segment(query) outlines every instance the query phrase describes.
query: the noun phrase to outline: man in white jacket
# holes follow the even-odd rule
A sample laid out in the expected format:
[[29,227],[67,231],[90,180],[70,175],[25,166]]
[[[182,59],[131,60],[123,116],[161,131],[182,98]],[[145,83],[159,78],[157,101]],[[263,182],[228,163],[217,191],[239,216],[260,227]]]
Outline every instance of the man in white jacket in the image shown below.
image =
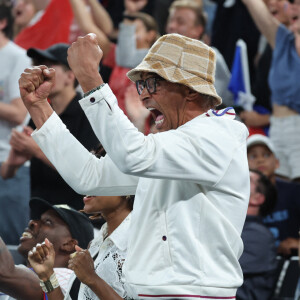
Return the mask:
[[247,211],[249,196],[249,174],[246,151],[247,128],[241,123],[234,120],[234,111],[230,108],[220,111],[213,110],[221,101],[214,88],[215,54],[211,48],[199,41],[176,34],[163,35],[152,47],[140,65],[128,73],[129,78],[136,83],[140,99],[153,116],[159,133],[145,136],[136,129],[118,107],[117,100],[98,72],[98,66],[103,54],[92,33],[72,44],[68,52],[68,61],[85,94],[80,103],[97,135],[108,154],[104,159],[97,159],[91,154],[71,135],[47,102],[46,98],[53,84],[54,70],[42,66],[25,70],[19,81],[22,98],[37,127],[33,137],[64,179],[79,193],[93,195],[115,195],[136,194],[128,246],[128,255],[123,268],[128,295],[136,299],[212,299],[234,299],[237,287],[242,284],[242,273],[238,260],[244,248],[240,237]]

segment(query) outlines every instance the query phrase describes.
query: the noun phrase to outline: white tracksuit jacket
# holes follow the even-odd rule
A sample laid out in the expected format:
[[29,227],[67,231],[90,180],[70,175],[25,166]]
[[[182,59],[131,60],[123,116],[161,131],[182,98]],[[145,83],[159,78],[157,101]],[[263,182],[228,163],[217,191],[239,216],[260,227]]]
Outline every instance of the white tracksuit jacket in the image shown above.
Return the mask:
[[70,185],[79,193],[93,195],[136,195],[130,231],[127,258],[123,268],[127,291],[133,298],[146,299],[234,299],[237,287],[241,285],[243,280],[242,273],[238,260],[243,250],[243,245],[240,237],[247,211],[250,189],[246,147],[247,129],[242,123],[227,117],[230,113],[223,112],[218,114],[211,111],[195,118],[175,130],[145,136],[134,127],[119,108],[116,99],[108,85],[79,101],[95,132],[108,154],[104,159],[98,159],[82,146],[68,131],[54,112],[47,121],[33,136],[35,140],[66,181]]

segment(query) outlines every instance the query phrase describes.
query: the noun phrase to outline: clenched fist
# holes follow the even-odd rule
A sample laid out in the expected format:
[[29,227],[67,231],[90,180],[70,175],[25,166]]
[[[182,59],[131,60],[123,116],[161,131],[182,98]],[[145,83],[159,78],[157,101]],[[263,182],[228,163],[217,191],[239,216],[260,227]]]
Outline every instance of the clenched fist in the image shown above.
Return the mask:
[[55,83],[55,71],[53,68],[49,68],[45,66],[37,66],[32,68],[27,68],[21,75],[19,81],[19,85],[21,97],[24,103],[28,110],[33,106],[39,105],[44,102],[45,102],[51,91],[51,90]]
[[98,46],[98,42],[95,34],[91,33],[83,37],[79,37],[76,42],[72,43],[72,44],[68,50],[68,62],[70,67],[74,73],[84,92],[86,92],[94,88],[103,83],[103,81],[99,73],[99,65],[103,55],[102,49]]

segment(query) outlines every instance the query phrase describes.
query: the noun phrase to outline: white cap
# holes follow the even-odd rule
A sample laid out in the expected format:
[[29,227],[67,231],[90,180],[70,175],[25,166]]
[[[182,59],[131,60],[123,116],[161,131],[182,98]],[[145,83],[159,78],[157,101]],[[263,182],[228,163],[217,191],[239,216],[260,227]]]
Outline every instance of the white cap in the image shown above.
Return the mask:
[[268,137],[260,134],[253,134],[255,135],[251,135],[247,140],[247,149],[249,149],[249,147],[256,145],[262,145],[266,146],[275,156],[275,150],[274,146],[271,141]]

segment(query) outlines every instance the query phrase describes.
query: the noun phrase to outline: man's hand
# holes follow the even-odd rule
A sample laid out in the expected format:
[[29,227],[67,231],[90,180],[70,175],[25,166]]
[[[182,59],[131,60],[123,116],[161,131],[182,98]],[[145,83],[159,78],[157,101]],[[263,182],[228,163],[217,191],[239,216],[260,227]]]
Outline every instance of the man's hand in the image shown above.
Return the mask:
[[68,263],[68,268],[74,271],[78,279],[83,283],[89,286],[93,283],[96,277],[98,277],[94,269],[94,262],[88,250],[84,250],[79,247],[76,244],[75,248],[76,252],[73,254],[71,254],[71,258]]
[[37,244],[28,254],[28,262],[29,260],[31,266],[34,270],[41,280],[45,281],[48,280],[53,273],[54,272],[53,270],[55,258],[55,251],[53,247],[53,244],[46,238],[43,244]]
[[129,13],[129,14],[137,12],[141,10],[147,5],[148,1],[149,0],[125,0],[124,3],[125,9],[125,13]]
[[13,148],[11,148],[9,155],[6,161],[8,165],[12,166],[13,167],[19,167],[23,165],[24,163],[30,159],[31,159],[31,156],[25,154],[16,150]]
[[25,105],[28,110],[32,107],[38,106],[44,102],[46,102],[51,90],[55,83],[55,70],[52,68],[48,68],[45,66],[37,66],[39,67],[27,68],[21,75],[19,81],[19,85],[21,97]]
[[18,152],[23,154],[23,155],[28,157],[29,160],[33,156],[35,156],[36,151],[40,150],[39,149],[38,145],[36,143],[33,139],[30,134],[29,134],[25,132],[30,132],[30,127],[26,127],[23,132],[20,132],[14,129],[12,131],[10,142],[10,144],[13,148],[15,150]]
[[103,83],[103,81],[99,73],[99,65],[103,55],[101,48],[99,47],[96,35],[91,33],[83,37],[79,37],[76,42],[74,42],[68,50],[68,62],[70,67],[74,73],[82,88],[84,92],[91,90],[96,87]]

